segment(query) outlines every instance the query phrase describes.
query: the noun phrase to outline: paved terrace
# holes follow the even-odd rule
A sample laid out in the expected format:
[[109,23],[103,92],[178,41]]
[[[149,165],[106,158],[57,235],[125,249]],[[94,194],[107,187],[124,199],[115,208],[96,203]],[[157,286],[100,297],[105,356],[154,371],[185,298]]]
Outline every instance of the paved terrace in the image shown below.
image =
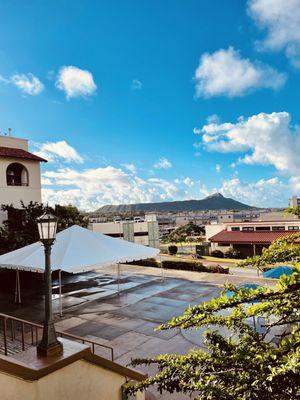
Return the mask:
[[[184,353],[197,345],[202,345],[201,332],[183,332],[179,330],[173,330],[160,332],[153,329],[158,325],[176,315],[182,314],[185,309],[219,295],[222,285],[227,281],[237,284],[249,282],[255,282],[261,284],[271,284],[270,280],[260,279],[257,275],[256,271],[232,269],[236,275],[228,275],[169,270],[164,272],[163,278],[160,269],[144,267],[123,265],[121,269],[120,294],[118,294],[118,287],[116,279],[116,266],[95,272],[63,277],[63,302],[64,314],[62,318],[56,316],[56,326],[61,330],[113,347],[115,355],[115,361],[126,366],[134,357],[154,356],[164,353]],[[2,297],[0,301],[1,311],[25,319],[38,322],[42,321],[43,315],[43,300],[41,295],[31,291],[23,292],[23,304],[19,306],[14,305]],[[182,395],[162,396],[165,399],[184,399]],[[54,307],[54,312],[58,312],[58,298],[55,294]],[[108,356],[105,349],[98,348],[98,355]],[[139,369],[148,373],[154,372],[153,368],[148,367]]]

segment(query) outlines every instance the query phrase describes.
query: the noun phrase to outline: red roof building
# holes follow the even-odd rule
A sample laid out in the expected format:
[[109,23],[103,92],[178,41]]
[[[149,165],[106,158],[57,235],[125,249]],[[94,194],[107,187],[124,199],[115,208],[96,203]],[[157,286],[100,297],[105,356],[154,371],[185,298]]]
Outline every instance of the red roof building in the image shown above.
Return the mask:
[[0,146],[0,157],[11,158],[16,158],[26,160],[32,160],[42,162],[46,162],[48,161],[44,159],[23,149],[6,147]]
[[288,236],[295,233],[295,231],[231,231],[223,230],[210,238],[209,241],[216,243],[223,243],[227,245],[236,244],[271,244],[275,240],[279,238]]
[[212,236],[208,239],[211,243],[211,250],[219,250],[225,253],[230,247],[236,250],[244,257],[262,254],[263,249],[269,247],[269,245],[277,239],[289,236],[298,232],[294,230],[277,230],[261,231],[259,230],[255,231],[233,230],[225,229]]
[[[48,162],[43,158],[30,152],[29,152],[27,139],[13,137],[10,135],[4,135],[0,134],[0,206],[10,204],[17,208],[20,208],[23,202],[26,206],[31,202],[41,203],[41,175],[40,166],[41,162]],[[7,217],[6,213],[0,210],[0,226]]]

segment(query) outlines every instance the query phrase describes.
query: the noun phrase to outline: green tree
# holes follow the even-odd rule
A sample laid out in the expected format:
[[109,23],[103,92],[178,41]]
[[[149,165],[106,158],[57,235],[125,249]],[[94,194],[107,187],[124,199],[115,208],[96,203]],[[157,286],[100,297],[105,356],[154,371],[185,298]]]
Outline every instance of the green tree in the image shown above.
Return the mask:
[[[182,316],[175,318],[157,328],[160,330],[208,327],[203,339],[207,349],[193,349],[187,355],[167,354],[152,358],[137,359],[132,361],[132,366],[145,365],[155,365],[158,371],[156,375],[136,385],[127,385],[127,392],[132,393],[155,385],[158,391],[180,392],[190,395],[192,399],[206,400],[295,400],[300,398],[300,262],[294,266],[296,271],[290,276],[282,276],[274,290],[266,288],[238,290],[234,285],[226,285],[223,294],[218,298],[187,309]],[[244,266],[250,264],[259,267],[269,264],[300,259],[300,233],[276,241],[259,256],[243,261]],[[261,318],[263,322],[260,330],[255,330],[249,322],[252,318]],[[226,328],[232,333],[229,337],[221,334],[211,326]],[[226,290],[234,291],[234,296],[227,298]]]
[[188,237],[192,237],[199,236],[203,234],[204,234],[204,229],[201,227],[192,222],[189,222],[189,223],[183,226],[181,226],[177,228],[172,232],[164,237],[163,240],[166,243],[181,243],[186,241]]
[[81,213],[75,206],[70,205],[66,206],[56,205],[53,211],[56,216],[57,216],[58,220],[58,231],[64,230],[65,229],[73,225],[78,225],[86,228],[87,227],[89,223],[88,218]]
[[[190,395],[192,399],[207,400],[286,400],[299,399],[300,393],[300,313],[299,309],[300,299],[300,267],[296,266],[296,272],[291,276],[282,277],[277,287],[274,291],[270,289],[244,290],[238,291],[236,287],[230,285],[225,288],[235,292],[235,296],[228,299],[225,294],[220,297],[193,307],[186,310],[183,316],[174,318],[169,322],[160,326],[160,330],[177,328],[185,329],[214,326],[224,327],[232,331],[232,336],[226,337],[212,329],[208,329],[204,336],[207,350],[197,348],[184,355],[169,354],[156,357],[133,360],[132,365],[154,365],[159,369],[157,374],[136,385],[127,385],[127,392],[131,393],[156,385],[158,391],[179,392]],[[258,317],[264,318],[264,332],[258,333],[248,322],[249,318]],[[276,329],[277,330],[276,343],[269,341]],[[229,315],[223,314],[226,309]]]
[[56,205],[54,209],[50,207],[48,208],[42,204],[31,202],[26,206],[21,202],[21,208],[17,209],[11,205],[2,205],[1,209],[7,213],[7,220],[5,220],[2,227],[0,227],[0,254],[6,253],[35,242],[39,240],[39,238],[36,221],[47,209],[58,217],[58,231],[60,231],[75,224],[85,227],[88,227],[88,219],[81,214],[76,207],[70,205],[68,206],[64,206]]
[[296,207],[288,207],[285,211],[286,214],[289,215],[294,215],[298,217],[299,219],[300,217],[300,207],[298,206]]

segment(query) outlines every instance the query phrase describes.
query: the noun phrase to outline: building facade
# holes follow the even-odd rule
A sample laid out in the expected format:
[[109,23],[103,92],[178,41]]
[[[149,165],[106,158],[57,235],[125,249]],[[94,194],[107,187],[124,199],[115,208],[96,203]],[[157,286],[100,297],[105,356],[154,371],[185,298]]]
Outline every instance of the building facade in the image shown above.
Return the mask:
[[[8,136],[0,135],[0,205],[12,205],[17,208],[21,207],[21,201],[26,205],[32,201],[41,203],[41,185],[40,162],[46,162],[46,160],[33,154],[28,151],[28,140]],[[0,224],[6,218],[5,213],[0,211]]]
[[300,232],[300,219],[284,219],[286,220],[274,221],[256,221],[236,223],[215,224],[206,226],[206,240],[211,243],[211,251],[218,250],[225,252],[231,248],[233,248],[239,251],[243,257],[258,255],[262,253],[263,248],[267,248],[275,240],[279,238],[288,236],[294,233]]
[[156,220],[152,214],[148,219],[146,215],[145,220],[139,219],[129,221],[127,220],[117,220],[110,222],[92,222],[90,225],[90,229],[96,232],[99,232],[106,235],[122,239],[139,244],[156,248],[160,247],[159,246],[159,233],[158,224]]
[[296,207],[300,207],[300,198],[299,198],[296,196],[292,196],[289,202],[289,206],[294,208]]

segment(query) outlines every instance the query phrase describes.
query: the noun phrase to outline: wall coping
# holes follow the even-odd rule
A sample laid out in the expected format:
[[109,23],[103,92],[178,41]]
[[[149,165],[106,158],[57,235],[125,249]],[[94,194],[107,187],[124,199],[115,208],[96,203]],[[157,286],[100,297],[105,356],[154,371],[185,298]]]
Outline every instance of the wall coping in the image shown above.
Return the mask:
[[31,347],[27,350],[12,356],[8,356],[0,355],[0,371],[28,381],[33,381],[37,380],[79,360],[83,360],[116,373],[132,380],[141,381],[147,378],[147,375],[145,375],[106,359],[92,353],[90,347],[74,341],[63,338],[59,338],[63,345],[63,353],[59,355],[47,357],[41,357],[37,355],[36,347]]

